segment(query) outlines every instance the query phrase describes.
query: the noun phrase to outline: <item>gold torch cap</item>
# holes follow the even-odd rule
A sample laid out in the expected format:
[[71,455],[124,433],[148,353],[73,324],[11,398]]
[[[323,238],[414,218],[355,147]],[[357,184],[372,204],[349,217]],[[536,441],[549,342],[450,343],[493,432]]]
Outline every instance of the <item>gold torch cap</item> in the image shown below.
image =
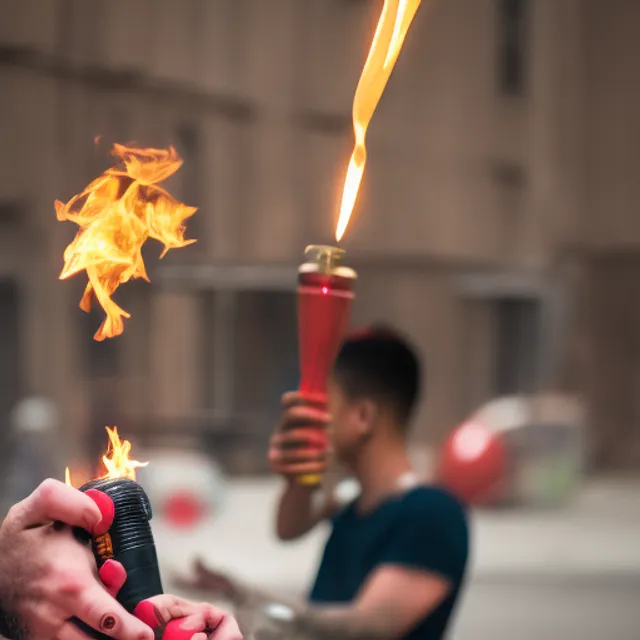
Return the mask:
[[334,246],[326,245],[309,245],[305,250],[305,257],[306,261],[300,266],[299,273],[303,274],[312,273],[317,273],[351,279],[357,279],[356,271],[339,263],[346,252],[344,250]]

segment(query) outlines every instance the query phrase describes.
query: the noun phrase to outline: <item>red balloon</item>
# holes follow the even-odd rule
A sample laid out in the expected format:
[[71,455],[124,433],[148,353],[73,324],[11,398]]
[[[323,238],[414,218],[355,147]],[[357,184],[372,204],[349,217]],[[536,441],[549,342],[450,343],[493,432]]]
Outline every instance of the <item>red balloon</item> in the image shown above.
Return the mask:
[[445,441],[440,452],[437,470],[439,482],[462,501],[470,505],[487,505],[499,503],[505,495],[507,476],[507,452],[505,444],[501,436],[484,425],[472,422],[465,423],[454,430]]
[[167,521],[173,526],[177,528],[187,529],[193,527],[204,517],[206,508],[202,501],[192,494],[186,491],[184,492],[177,492],[172,495],[164,502],[163,509],[163,514]]

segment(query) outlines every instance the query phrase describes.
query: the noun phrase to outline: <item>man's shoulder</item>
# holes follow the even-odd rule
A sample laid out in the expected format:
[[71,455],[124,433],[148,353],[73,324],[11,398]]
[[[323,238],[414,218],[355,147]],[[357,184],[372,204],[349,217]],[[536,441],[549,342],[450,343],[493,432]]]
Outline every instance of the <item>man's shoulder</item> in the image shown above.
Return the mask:
[[427,519],[432,522],[437,518],[440,522],[444,519],[450,522],[455,522],[466,525],[467,521],[467,511],[461,502],[449,492],[436,486],[421,485],[406,493],[401,506],[401,512],[413,520]]

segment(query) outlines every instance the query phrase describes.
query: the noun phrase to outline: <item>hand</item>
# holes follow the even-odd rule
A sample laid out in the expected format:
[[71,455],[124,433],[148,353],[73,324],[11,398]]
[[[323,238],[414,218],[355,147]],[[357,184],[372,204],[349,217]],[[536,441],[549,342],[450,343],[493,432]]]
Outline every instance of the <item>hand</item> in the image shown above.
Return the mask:
[[237,606],[241,606],[247,603],[250,598],[251,593],[249,588],[244,586],[223,572],[211,569],[206,566],[201,558],[196,558],[193,565],[193,577],[188,578],[178,576],[173,579],[173,583],[178,587],[193,590],[206,592],[213,597],[219,596]]
[[82,640],[88,637],[68,620],[74,616],[95,629],[120,640],[152,640],[153,634],[149,627],[128,613],[108,592],[99,580],[94,559],[90,551],[73,537],[71,527],[81,527],[98,536],[112,525],[103,521],[102,513],[90,497],[73,488],[54,480],[45,480],[34,493],[11,509],[0,529],[0,609],[4,615],[0,616],[0,632],[12,639],[27,634],[31,640]]
[[[236,621],[232,616],[207,604],[195,604],[172,595],[162,594],[140,602],[135,608],[134,615],[154,630],[155,640],[241,640],[242,636]],[[114,597],[125,583],[127,575],[124,566],[117,561],[107,560],[100,569],[100,576],[108,592]]]
[[137,614],[147,624],[156,631],[156,636],[166,640],[242,640],[242,635],[234,617],[227,613],[209,604],[196,604],[172,595],[160,595],[142,602],[136,609]]
[[328,432],[331,416],[326,410],[326,399],[295,391],[284,395],[282,399],[284,410],[279,424],[270,441],[269,456],[272,470],[289,478],[301,475],[323,473],[328,466],[330,453]]

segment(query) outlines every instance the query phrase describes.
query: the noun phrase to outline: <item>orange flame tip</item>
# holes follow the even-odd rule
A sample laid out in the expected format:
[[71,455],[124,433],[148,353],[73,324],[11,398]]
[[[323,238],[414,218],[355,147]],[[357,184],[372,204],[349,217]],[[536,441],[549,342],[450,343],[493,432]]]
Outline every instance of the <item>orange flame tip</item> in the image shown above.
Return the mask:
[[336,232],[336,240],[340,242],[349,223],[355,204],[364,172],[367,156],[365,140],[368,127],[394,67],[412,21],[422,0],[385,0],[368,56],[355,93],[352,110],[353,126],[355,141],[354,147],[346,173]]

